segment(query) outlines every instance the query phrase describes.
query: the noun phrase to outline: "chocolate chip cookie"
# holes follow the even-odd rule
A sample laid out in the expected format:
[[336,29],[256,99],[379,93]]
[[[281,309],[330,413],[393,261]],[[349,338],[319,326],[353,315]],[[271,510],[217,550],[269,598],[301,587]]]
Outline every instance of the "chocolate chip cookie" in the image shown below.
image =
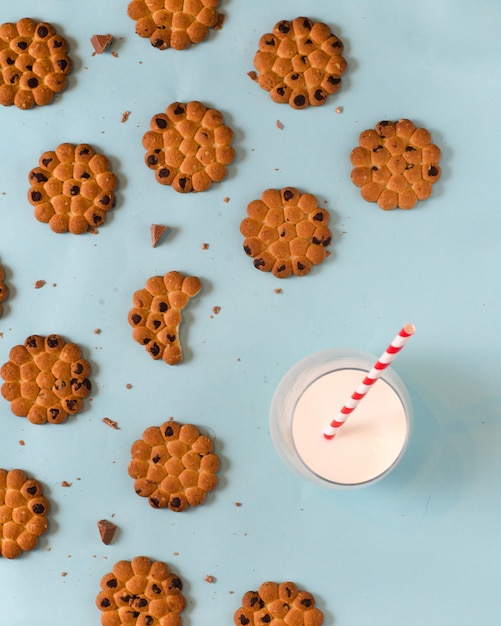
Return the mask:
[[182,424],[170,419],[159,427],[151,426],[144,431],[141,439],[134,442],[131,448],[132,459],[128,467],[128,474],[135,479],[134,486],[136,492],[139,496],[148,498],[148,502],[154,508],[168,508],[173,511],[180,512],[191,506],[200,506],[206,499],[207,494],[217,486],[217,472],[221,463],[214,451],[213,441],[209,436],[201,434],[196,426],[189,424]]
[[186,104],[178,102],[172,103],[165,112],[153,116],[150,122],[150,130],[143,135],[143,146],[146,150],[145,161],[146,165],[155,172],[156,181],[163,185],[170,185],[180,193],[207,191],[213,183],[222,181],[227,176],[227,166],[232,163],[235,157],[235,151],[232,144],[234,134],[231,128],[225,124],[222,114],[218,110],[209,108],[197,101],[191,101]]
[[217,10],[221,0],[132,0],[128,6],[128,16],[136,22],[136,33],[141,37],[149,39],[152,46],[161,50],[169,48],[184,50],[192,44],[198,44],[204,41],[207,37],[211,28],[216,28],[220,19],[220,15]]
[[363,131],[359,137],[359,145],[352,150],[350,158],[354,167],[351,173],[351,180],[358,187],[363,198],[369,202],[376,202],[383,210],[390,210],[398,207],[402,209],[411,209],[421,200],[429,198],[432,192],[432,186],[439,180],[441,173],[439,164],[441,152],[438,146],[432,143],[430,132],[424,128],[416,127],[414,123],[406,118],[396,122],[381,121],[372,129]]
[[169,365],[174,365],[180,362],[183,356],[182,346],[180,341],[179,332],[182,321],[182,311],[187,305],[190,299],[196,296],[200,292],[202,285],[199,277],[185,276],[176,271],[172,271],[162,276],[154,276],[148,279],[144,288],[135,292],[133,296],[133,308],[129,311],[128,318],[129,323],[133,328],[133,339],[139,344],[144,346],[146,350],[155,361],[161,359]]
[[330,217],[328,211],[319,207],[317,199],[313,194],[302,193],[292,186],[280,189],[268,189],[263,192],[260,198],[249,203],[247,207],[247,217],[240,223],[240,231],[245,238],[243,246],[245,253],[254,259],[254,266],[261,271],[272,272],[277,278],[285,278],[293,275],[302,276],[308,274],[314,265],[320,264],[327,256],[327,247],[331,242],[332,234],[328,226]]
[[34,208],[34,214],[37,220],[48,224],[55,233],[69,232],[79,234],[95,230],[104,224],[107,214],[115,205],[115,192],[118,182],[116,175],[111,170],[110,161],[106,156],[95,151],[93,147],[87,144],[78,144],[62,143],[55,150],[43,153],[39,160],[39,165],[30,171],[29,176],[30,188],[28,192],[28,200]]
[[9,360],[0,368],[0,376],[5,380],[0,390],[2,395],[10,404],[11,411],[17,416],[26,418],[34,424],[42,424],[46,423],[59,424],[65,421],[69,415],[75,415],[83,409],[83,400],[91,393],[90,364],[82,356],[81,348],[74,343],[67,342],[58,335],[53,334],[45,337],[37,335],[28,336],[23,345],[14,346],[10,351]]
[[23,552],[30,551],[36,547],[40,536],[45,533],[48,527],[47,514],[50,508],[50,503],[44,496],[40,483],[36,480],[28,477],[24,471],[19,469],[4,470],[0,468],[0,556],[10,559],[16,558]]
[[37,21],[30,18],[24,18],[15,23],[4,23],[0,25],[0,104],[7,106],[14,105],[20,109],[29,109],[36,105],[43,106],[52,102],[55,95],[61,93],[67,85],[67,76],[72,68],[72,61],[68,54],[68,44],[64,37],[58,34],[50,23]]
[[100,582],[101,590],[96,598],[96,604],[101,612],[101,626],[182,626],[180,614],[186,606],[186,600],[182,594],[183,584],[182,579],[163,561],[153,561],[144,556],[137,556],[130,561],[122,560],[115,563],[111,572],[104,575]]
[[344,44],[330,29],[326,24],[314,21],[306,17],[298,17],[291,21],[283,20],[275,25],[271,33],[264,34],[259,41],[259,48],[254,57],[254,66],[257,71],[256,79],[260,87],[269,93],[273,101],[280,104],[287,103],[295,109],[303,109],[309,106],[317,107],[325,104],[328,98],[340,89],[342,77],[347,68],[347,63],[343,55]]

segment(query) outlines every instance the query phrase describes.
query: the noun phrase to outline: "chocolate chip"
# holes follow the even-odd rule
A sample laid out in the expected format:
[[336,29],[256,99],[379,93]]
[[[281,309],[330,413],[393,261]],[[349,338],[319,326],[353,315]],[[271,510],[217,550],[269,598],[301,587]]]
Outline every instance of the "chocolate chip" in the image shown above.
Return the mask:
[[142,321],[142,317],[139,315],[135,313],[131,315],[131,317],[134,324],[137,325]]
[[174,434],[174,430],[171,426],[167,426],[164,432],[165,436],[170,437]]
[[99,201],[101,205],[105,206],[109,205],[111,201],[111,197],[108,195],[104,195]]
[[49,408],[50,418],[50,419],[55,420],[59,417],[60,411],[59,409],[55,408],[51,408],[50,410]]
[[332,45],[333,48],[341,48],[343,45],[341,41],[339,40],[337,40],[333,42]]
[[171,334],[167,334],[167,336],[166,336],[169,342],[171,342],[171,343],[175,341],[176,337],[176,336]]
[[12,84],[16,83],[19,79],[19,74],[15,73],[17,74],[12,75],[10,79],[10,83]]
[[50,348],[57,348],[59,345],[59,339],[57,336],[53,335],[52,335],[47,338],[47,343]]
[[165,129],[167,126],[167,122],[165,119],[161,118],[155,118],[155,122],[158,128],[163,129]]
[[40,173],[32,173],[32,175],[31,177],[36,179],[38,183],[48,182],[48,179],[44,174]]
[[167,168],[163,168],[159,170],[158,173],[159,178],[166,178],[170,176],[170,170]]
[[36,486],[32,486],[28,488],[27,487],[27,491],[30,495],[34,495],[35,494],[37,490]]
[[290,76],[290,79],[296,81],[294,80],[298,80],[300,78],[300,74],[296,73],[295,73]]
[[278,26],[278,30],[283,33],[286,34],[289,32],[291,27],[289,22],[287,21],[281,21]]
[[317,89],[314,94],[314,98],[318,101],[325,100],[326,97],[322,89]]
[[323,221],[324,217],[323,213],[321,212],[319,212],[313,216],[313,220],[316,221]]
[[152,462],[155,464],[157,464],[160,460],[161,459],[160,455],[156,455],[152,458]]
[[154,583],[153,583],[151,588],[152,592],[156,594],[160,594],[161,592],[161,588],[157,585]]
[[174,114],[176,115],[180,115],[184,113],[185,109],[181,104],[178,104],[174,110]]
[[287,586],[286,585],[285,589],[287,596],[288,597],[290,598],[292,594],[292,589]]
[[311,45],[313,43],[311,39],[309,38],[307,39],[303,42],[307,45]]
[[101,607],[106,608],[110,606],[111,604],[110,600],[107,598],[103,598],[103,600],[101,602]]
[[254,266],[257,268],[261,267],[265,265],[265,263],[264,259],[260,258],[254,260]]
[[42,160],[42,164],[46,167],[51,163],[53,159],[51,157],[47,157]]
[[433,165],[429,167],[428,171],[428,175],[431,176],[437,176],[438,174],[438,168]]
[[153,323],[154,329],[156,330],[160,327],[161,323],[159,320],[154,320]]
[[35,192],[32,192],[31,197],[34,202],[40,202],[42,199],[42,193],[37,191],[33,191]]
[[373,148],[373,152],[377,153],[378,152],[384,149],[384,147],[383,146],[379,144],[378,146],[377,144],[377,146]]
[[281,96],[283,96],[285,93],[285,88],[283,87],[278,87],[277,89],[277,93]]
[[156,498],[151,497],[150,500],[150,502],[154,508],[159,508],[159,500]]
[[261,622],[264,623],[270,623],[271,621],[271,616],[268,614],[266,614],[261,617]]
[[35,89],[39,84],[39,82],[37,78],[35,77],[33,77],[28,80],[28,85],[31,89]]
[[278,267],[276,271],[281,272],[283,272],[286,268],[286,266],[284,265],[280,265],[282,266]]
[[272,37],[271,39],[265,40],[265,45],[274,46],[275,46],[275,41]]
[[10,57],[9,57],[6,59],[7,65],[13,65],[15,62],[15,60]]
[[306,102],[306,98],[302,95],[297,95],[294,99],[294,104],[299,107],[304,106]]
[[184,177],[182,178],[180,178],[179,181],[180,187],[183,189],[185,189],[187,183],[187,179]]
[[75,410],[77,402],[75,399],[69,399],[65,401],[67,409],[70,412]]
[[158,356],[160,352],[160,348],[158,344],[155,342],[149,349],[150,353],[154,356]]
[[251,256],[251,249],[248,245],[244,245],[243,248],[245,253],[249,256]]
[[158,38],[151,42],[153,47],[157,48],[161,48],[164,44],[164,41],[160,38]]
[[376,166],[372,166],[371,169],[373,171],[378,171],[379,168]]
[[28,47],[28,46],[27,42],[23,41],[19,41],[17,45],[18,45],[18,48],[22,50],[26,50]]
[[63,71],[65,71],[66,70],[68,66],[68,62],[64,59],[59,59],[57,62],[58,67]]
[[405,149],[406,153],[407,152],[415,151],[415,148],[412,146],[407,145]]
[[94,213],[92,216],[92,220],[95,225],[99,225],[103,220],[103,217],[100,215]]
[[32,71],[33,70],[33,66],[30,64],[31,65],[26,65],[26,69],[29,71]]
[[[171,587],[177,589],[181,590],[183,589],[183,585],[181,579],[178,577],[174,577],[171,581]],[[177,508],[181,503],[179,498],[173,498],[172,502],[174,505],[174,501]]]
[[89,179],[91,177],[89,173],[87,172],[83,172],[80,177],[80,178],[85,179]]
[[44,513],[45,511],[45,507],[41,504],[38,503],[38,504],[33,505],[32,510],[34,513],[40,515]]
[[80,189],[79,186],[75,185],[73,185],[70,189],[70,194],[71,196],[75,196],[79,194],[80,193]]
[[80,149],[79,154],[79,155],[83,156],[85,155],[89,155],[90,153],[90,149],[88,147],[84,147]]
[[145,615],[143,619],[146,626],[150,626],[154,621],[153,617],[149,616],[150,615]]
[[171,501],[171,507],[175,509],[180,507],[181,503],[181,502],[180,498],[176,497],[173,497]]
[[242,615],[241,614],[238,618],[239,621],[242,626],[247,626],[250,622],[250,621],[246,616]]
[[311,30],[312,26],[312,23],[310,19],[309,18],[305,18],[303,21],[303,27]]
[[106,582],[106,586],[110,588],[115,588],[118,586],[118,582],[117,579],[113,578]]
[[412,169],[414,166],[414,164],[408,163],[407,162],[405,169],[408,170]]
[[148,164],[151,165],[157,165],[158,163],[158,158],[155,156],[157,155],[149,155],[147,159]]
[[297,267],[300,271],[301,270],[305,269],[305,265],[300,262],[297,263]]
[[168,310],[168,306],[167,303],[163,302],[160,302],[158,307],[159,311],[163,313],[167,311]]
[[284,193],[284,199],[287,201],[293,198],[293,193],[289,190],[285,190]]
[[142,341],[143,345],[148,345],[146,344],[150,343],[151,339],[147,337],[144,337]]
[[54,39],[52,43],[53,47],[57,49],[58,48],[62,47],[63,43],[61,40]]
[[38,36],[41,38],[45,38],[48,34],[49,32],[47,27],[43,25],[40,25],[37,31]]
[[141,608],[147,606],[147,600],[144,598],[139,598],[135,605],[139,608]]
[[308,598],[303,598],[305,599],[301,600],[301,604],[306,607],[308,607],[308,608],[312,606],[312,603],[310,599]]
[[37,348],[38,346],[38,342],[37,338],[33,337],[28,338],[28,339],[26,343],[27,347],[33,348]]

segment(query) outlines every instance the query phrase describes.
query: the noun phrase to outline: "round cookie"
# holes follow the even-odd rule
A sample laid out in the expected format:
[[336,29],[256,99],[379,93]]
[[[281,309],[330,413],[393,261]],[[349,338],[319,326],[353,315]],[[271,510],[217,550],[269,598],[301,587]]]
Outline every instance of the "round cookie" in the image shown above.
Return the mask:
[[29,176],[30,188],[28,192],[28,200],[34,208],[34,215],[38,221],[49,224],[50,228],[57,233],[69,232],[79,234],[95,230],[104,224],[108,211],[115,206],[115,190],[118,184],[118,179],[111,169],[109,158],[95,151],[93,147],[87,144],[78,144],[62,143],[53,151],[47,151],[41,155],[38,166],[30,171]]
[[207,38],[210,29],[218,26],[220,16],[217,10],[221,0],[132,0],[128,6],[128,16],[136,22],[136,32],[140,37],[148,38],[153,46],[161,50],[169,48],[180,50],[186,49],[192,44],[199,44]]
[[144,134],[142,142],[146,151],[145,160],[147,167],[154,170],[157,182],[164,185],[170,185],[180,193],[207,191],[214,182],[221,182],[227,175],[227,166],[235,159],[235,150],[231,145],[234,133],[231,128],[224,124],[223,116],[218,110],[208,108],[199,101],[185,103],[175,102],[168,106],[165,112],[153,116],[150,122],[150,130]]
[[328,226],[330,217],[328,211],[319,207],[315,196],[308,193],[302,193],[293,187],[287,187],[280,190],[268,189],[263,192],[260,199],[250,202],[247,207],[247,217],[240,223],[240,231],[245,238],[243,246],[245,253],[254,259],[254,267],[265,272],[272,272],[277,278],[285,278],[293,275],[302,276],[308,274],[314,265],[320,264],[328,254],[326,248],[331,242],[332,234]]
[[310,592],[298,590],[296,584],[289,582],[278,583],[269,581],[262,584],[257,591],[249,591],[242,597],[242,606],[234,613],[234,622],[236,626],[252,626],[264,624],[282,624],[286,626],[321,626],[324,620],[324,615],[315,605],[315,598]]
[[426,200],[432,194],[432,185],[439,180],[441,173],[439,163],[441,156],[440,148],[433,143],[429,131],[415,126],[413,122],[407,119],[402,119],[396,122],[381,121],[372,129],[364,130],[359,137],[359,145],[352,150],[350,158],[353,169],[351,173],[351,180],[360,190],[362,197],[369,202],[376,202],[383,210],[390,210],[398,207],[407,210],[413,208],[419,200]]
[[336,93],[341,87],[341,78],[348,66],[343,55],[343,44],[325,23],[311,21],[308,17],[298,17],[291,21],[283,20],[275,25],[271,33],[264,34],[259,41],[259,48],[254,57],[254,66],[257,71],[256,79],[261,88],[269,92],[272,100],[277,103],[287,103],[295,109],[303,109],[309,106],[321,106],[327,101],[328,97]]
[[162,276],[153,276],[147,280],[144,288],[135,292],[133,296],[133,308],[129,311],[128,318],[129,323],[133,328],[133,339],[138,343],[144,346],[146,350],[155,361],[161,359],[169,365],[174,365],[180,362],[183,357],[182,347],[179,336],[179,329],[182,322],[182,311],[187,305],[190,299],[197,295],[200,291],[202,286],[200,278],[192,276],[185,276],[176,271],[172,271]]
[[202,435],[196,426],[189,424],[181,424],[171,419],[159,427],[151,426],[144,431],[141,439],[134,442],[131,448],[131,460],[128,467],[129,476],[135,480],[134,489],[139,496],[148,498],[149,504],[154,508],[168,508],[173,511],[180,512],[191,506],[199,506],[205,501],[206,495],[217,486],[217,474],[220,464],[219,457],[214,453],[213,440],[208,436]]
[[101,626],[182,626],[180,614],[186,606],[186,600],[182,594],[183,584],[181,578],[170,570],[169,566],[161,561],[153,561],[144,556],[137,556],[130,561],[122,560],[115,563],[111,572],[104,575],[100,582],[101,590],[96,598],[96,605],[101,612]]
[[17,469],[6,470],[0,468],[0,556],[10,559],[16,558],[23,552],[32,550],[37,546],[39,537],[46,532],[48,525],[46,516],[50,508],[50,502],[43,496],[42,487],[38,481],[28,477],[23,470]]
[[31,108],[36,105],[43,106],[52,102],[55,95],[63,91],[67,83],[67,76],[72,68],[72,62],[68,54],[68,44],[64,37],[60,36],[52,25],[46,22],[38,22],[30,18],[24,18],[15,23],[4,23],[0,25],[0,104],[7,106],[14,105],[23,110]]
[[7,298],[9,293],[8,287],[4,281],[5,279],[5,272],[2,266],[0,264],[0,317],[3,312],[3,304]]
[[53,334],[46,337],[35,335],[28,336],[23,345],[14,346],[9,353],[9,360],[0,368],[0,376],[5,380],[0,390],[3,397],[10,402],[11,411],[17,416],[26,417],[34,424],[42,424],[46,423],[59,424],[65,421],[69,415],[75,415],[83,409],[83,400],[90,394],[91,384],[88,377],[90,373],[90,365],[82,356],[81,349],[74,343],[66,342],[60,336]]

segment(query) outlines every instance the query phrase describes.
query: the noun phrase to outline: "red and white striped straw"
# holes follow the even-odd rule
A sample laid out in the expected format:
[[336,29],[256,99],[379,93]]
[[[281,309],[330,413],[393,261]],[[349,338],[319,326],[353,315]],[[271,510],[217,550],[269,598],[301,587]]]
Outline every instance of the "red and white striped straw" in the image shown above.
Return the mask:
[[399,333],[391,343],[353,394],[349,400],[338,413],[333,421],[327,426],[323,432],[325,438],[330,439],[334,438],[338,430],[345,422],[348,417],[370,390],[372,386],[379,378],[385,369],[391,364],[393,360],[406,344],[408,340],[415,332],[415,327],[411,324],[407,324],[401,329]]

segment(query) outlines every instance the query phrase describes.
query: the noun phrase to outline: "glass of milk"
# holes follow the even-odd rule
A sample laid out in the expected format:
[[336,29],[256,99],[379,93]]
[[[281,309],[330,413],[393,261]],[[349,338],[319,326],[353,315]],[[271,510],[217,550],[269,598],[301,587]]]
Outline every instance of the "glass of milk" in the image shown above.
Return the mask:
[[387,368],[331,440],[324,438],[323,431],[351,396],[377,361],[377,357],[365,352],[349,349],[330,349],[310,355],[291,368],[279,383],[272,400],[270,411],[270,430],[273,443],[281,459],[300,476],[322,486],[332,488],[346,488],[370,484],[387,475],[402,458],[410,436],[412,417],[412,408],[410,398],[403,382],[391,367]]

